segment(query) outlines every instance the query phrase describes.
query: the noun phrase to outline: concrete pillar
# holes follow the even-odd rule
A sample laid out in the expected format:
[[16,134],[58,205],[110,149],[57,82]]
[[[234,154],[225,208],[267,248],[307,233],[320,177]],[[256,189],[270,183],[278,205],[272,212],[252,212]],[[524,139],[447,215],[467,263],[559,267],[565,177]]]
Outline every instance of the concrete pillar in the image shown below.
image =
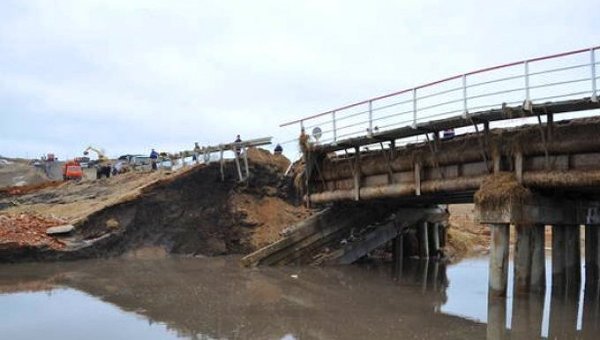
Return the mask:
[[566,286],[570,289],[579,289],[579,285],[581,281],[581,269],[580,236],[580,225],[567,225],[565,228],[565,239],[566,243],[565,248],[565,262]]
[[404,234],[400,233],[394,238],[392,242],[393,258],[393,277],[399,280],[402,276],[403,269],[404,253],[403,245],[404,243]]
[[439,223],[438,225],[439,229],[440,239],[440,247],[443,248],[446,246],[447,234],[447,227],[445,223]]
[[564,287],[565,283],[566,272],[565,263],[565,255],[566,239],[565,229],[566,229],[564,225],[553,225],[552,228],[552,287]]
[[422,222],[420,223],[419,224],[419,248],[420,256],[423,260],[429,258],[429,250],[428,229],[428,223],[426,222]]
[[533,226],[532,233],[532,247],[531,280],[530,290],[540,292],[545,291],[546,281],[546,272],[545,249],[545,225],[541,224],[537,224]]
[[531,277],[532,240],[532,232],[533,226],[529,225],[515,225],[516,237],[514,260],[514,288],[515,293],[519,293],[528,292],[530,287]]
[[491,240],[489,266],[489,280],[488,278],[489,293],[493,296],[506,296],[507,287],[509,244],[509,224],[488,224],[491,232]]
[[439,234],[440,225],[437,223],[430,223],[429,226],[431,230],[431,239],[432,237],[431,244],[431,255],[435,257],[438,257],[440,248],[440,232]]
[[600,275],[600,251],[598,248],[598,243],[600,236],[599,234],[600,230],[600,226],[594,225],[585,225],[585,282],[586,286],[590,285],[595,286],[598,284]]
[[491,295],[493,294],[488,294],[488,301],[487,308],[488,306],[487,323],[487,332],[486,337],[488,340],[505,339],[506,337],[506,307],[507,299],[500,297],[495,297]]

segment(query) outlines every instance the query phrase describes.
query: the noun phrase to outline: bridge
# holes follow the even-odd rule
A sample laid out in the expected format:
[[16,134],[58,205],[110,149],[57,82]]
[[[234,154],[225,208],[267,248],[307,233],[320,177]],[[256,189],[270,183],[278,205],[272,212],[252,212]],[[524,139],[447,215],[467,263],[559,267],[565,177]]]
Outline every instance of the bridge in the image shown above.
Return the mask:
[[[308,204],[348,202],[359,208],[393,204],[410,209],[433,209],[437,204],[475,202],[479,221],[489,226],[492,236],[489,285],[491,294],[506,295],[510,225],[514,225],[516,235],[515,258],[515,283],[517,290],[527,292],[545,289],[544,233],[546,225],[552,225],[552,284],[561,288],[580,284],[580,225],[585,225],[586,283],[598,283],[600,276],[600,146],[600,119],[593,110],[600,109],[597,87],[600,46],[515,62],[470,72],[352,104],[282,124],[298,127],[305,166],[303,182],[305,199]],[[428,217],[417,221],[422,256],[432,256],[427,250],[431,235],[439,246],[439,221]],[[386,234],[375,237],[380,243],[394,238],[396,253],[402,256],[404,227],[397,227],[405,215],[396,214],[395,221],[387,225]],[[307,240],[305,234],[287,242],[297,245]],[[268,253],[277,253],[283,258],[280,247]]]

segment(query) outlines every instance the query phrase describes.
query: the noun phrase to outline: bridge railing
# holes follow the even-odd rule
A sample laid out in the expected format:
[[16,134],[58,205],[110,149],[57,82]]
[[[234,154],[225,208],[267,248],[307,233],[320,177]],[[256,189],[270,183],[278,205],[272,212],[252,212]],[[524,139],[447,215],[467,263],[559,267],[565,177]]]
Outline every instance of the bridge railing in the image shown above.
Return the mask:
[[411,126],[416,128],[419,123],[459,116],[467,117],[476,117],[478,113],[500,108],[504,105],[509,106],[523,105],[526,110],[533,104],[588,97],[598,100],[598,85],[600,77],[600,46],[515,62],[473,71],[337,108],[332,110],[285,123],[280,126],[297,125],[304,128],[309,135],[317,126],[321,131],[320,144],[334,144],[349,138],[375,134],[400,127]]

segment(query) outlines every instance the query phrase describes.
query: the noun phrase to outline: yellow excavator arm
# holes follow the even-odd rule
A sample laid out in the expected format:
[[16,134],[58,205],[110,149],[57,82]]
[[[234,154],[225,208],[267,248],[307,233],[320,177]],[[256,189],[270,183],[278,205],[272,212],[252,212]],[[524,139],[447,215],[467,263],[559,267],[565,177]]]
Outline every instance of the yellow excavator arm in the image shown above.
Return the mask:
[[89,146],[84,150],[83,154],[86,155],[90,152],[88,151],[92,151],[96,153],[98,158],[98,161],[103,162],[101,161],[105,161],[108,159],[104,153],[104,152],[98,149],[91,146]]

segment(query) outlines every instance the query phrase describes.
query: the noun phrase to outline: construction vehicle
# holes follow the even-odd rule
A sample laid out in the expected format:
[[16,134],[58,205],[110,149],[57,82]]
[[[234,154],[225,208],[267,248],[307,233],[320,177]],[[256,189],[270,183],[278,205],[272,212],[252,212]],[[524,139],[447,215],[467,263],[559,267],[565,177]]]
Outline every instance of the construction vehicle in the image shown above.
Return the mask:
[[80,163],[75,160],[72,160],[65,162],[63,169],[63,180],[67,181],[68,180],[81,180],[83,177],[83,171],[81,166]]
[[83,154],[87,156],[91,150],[96,153],[98,158],[96,161],[90,161],[88,164],[89,167],[96,167],[96,178],[99,179],[103,176],[109,178],[111,174],[111,165],[108,158],[103,151],[98,149],[91,146],[89,146],[84,150]]

